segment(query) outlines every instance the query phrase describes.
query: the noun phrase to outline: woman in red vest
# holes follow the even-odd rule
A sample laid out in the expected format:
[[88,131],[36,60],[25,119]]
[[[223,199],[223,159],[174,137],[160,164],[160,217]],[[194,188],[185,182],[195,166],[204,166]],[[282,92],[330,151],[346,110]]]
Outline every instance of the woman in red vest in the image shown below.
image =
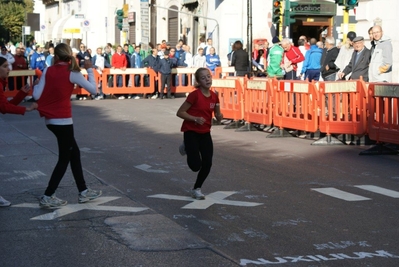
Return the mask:
[[190,93],[185,101],[181,106],[177,112],[177,116],[183,119],[181,130],[184,134],[184,139],[183,143],[179,148],[180,153],[183,155],[187,154],[187,163],[191,170],[198,173],[195,185],[191,191],[192,197],[196,199],[205,199],[204,195],[201,191],[201,187],[211,170],[213,153],[213,143],[210,133],[210,129],[212,124],[213,112],[218,121],[222,120],[223,116],[220,110],[218,95],[210,90],[212,83],[212,75],[209,69],[205,68],[199,68],[195,73],[195,80],[197,83],[197,89]]
[[37,101],[39,106],[38,109],[41,117],[45,117],[45,122],[47,127],[57,138],[59,152],[58,161],[53,171],[47,188],[40,200],[40,206],[44,208],[56,208],[67,204],[67,201],[59,199],[55,196],[55,192],[59,184],[65,173],[69,163],[79,192],[78,199],[78,203],[83,203],[94,199],[100,196],[102,192],[87,188],[84,178],[82,168],[79,148],[75,140],[74,135],[70,97],[74,88],[74,84],[77,84],[84,88],[92,94],[96,94],[96,86],[91,61],[85,59],[85,67],[88,73],[89,81],[88,82],[80,72],[80,68],[72,54],[71,48],[66,43],[61,43],[56,46],[54,50],[54,65],[49,67],[44,70],[39,82],[35,81],[33,96]]
[[[12,114],[17,114],[24,115],[26,111],[31,111],[37,108],[37,103],[32,103],[29,107],[17,106],[26,96],[30,89],[30,85],[26,85],[19,90],[15,97],[11,100],[9,102],[4,94],[4,90],[7,84],[7,80],[10,72],[9,65],[8,61],[4,58],[0,56],[0,112],[3,114],[9,113]],[[11,203],[0,196],[0,207],[5,207],[11,205]]]

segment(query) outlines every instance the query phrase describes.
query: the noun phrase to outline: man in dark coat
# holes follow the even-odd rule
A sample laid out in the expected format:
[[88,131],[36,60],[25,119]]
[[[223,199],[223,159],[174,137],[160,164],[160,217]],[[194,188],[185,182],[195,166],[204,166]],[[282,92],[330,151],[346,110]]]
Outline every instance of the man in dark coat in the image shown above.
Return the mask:
[[325,44],[326,48],[324,49],[323,54],[321,60],[321,73],[323,80],[328,81],[332,81],[336,80],[336,73],[337,73],[339,69],[338,68],[334,63],[338,55],[339,51],[337,47],[335,45],[335,41],[334,37],[328,36],[330,37],[326,37]]
[[360,79],[362,76],[364,81],[368,82],[369,78],[368,73],[371,53],[369,49],[365,47],[364,42],[364,38],[361,36],[357,36],[359,37],[354,38],[353,43],[354,51],[352,55],[351,60],[348,64],[343,71],[338,73],[338,77],[341,79],[350,73],[351,73],[349,79]]

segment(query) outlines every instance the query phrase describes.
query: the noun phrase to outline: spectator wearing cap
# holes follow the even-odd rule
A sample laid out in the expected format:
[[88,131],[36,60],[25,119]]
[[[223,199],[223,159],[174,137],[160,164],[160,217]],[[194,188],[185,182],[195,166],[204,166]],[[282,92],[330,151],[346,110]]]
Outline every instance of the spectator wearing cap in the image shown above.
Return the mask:
[[363,77],[363,80],[367,82],[369,81],[369,69],[370,59],[371,53],[369,49],[365,47],[364,40],[363,36],[358,36],[353,39],[353,43],[354,51],[348,65],[344,69],[338,73],[338,78],[342,79],[346,76],[349,76],[348,79],[360,79],[360,77]]
[[167,47],[166,44],[162,44],[164,43],[160,44],[159,48],[160,48],[158,51],[158,55],[160,58],[164,58],[163,57]]
[[37,44],[36,47],[36,51],[32,54],[30,62],[30,68],[34,70],[37,69],[38,69],[41,71],[43,71],[45,67],[45,57],[43,54],[43,49],[42,45]]
[[343,70],[348,64],[351,59],[354,50],[353,47],[353,41],[356,36],[356,33],[352,31],[351,31],[347,33],[347,37],[345,45],[342,45],[340,49],[339,53],[335,62],[335,65],[339,68],[337,69]]
[[283,71],[281,67],[281,63],[283,58],[284,53],[284,49],[280,46],[280,41],[279,39],[276,35],[272,40],[273,45],[272,46],[269,50],[267,62],[268,62],[267,73],[268,77],[272,78],[273,77],[283,78]]

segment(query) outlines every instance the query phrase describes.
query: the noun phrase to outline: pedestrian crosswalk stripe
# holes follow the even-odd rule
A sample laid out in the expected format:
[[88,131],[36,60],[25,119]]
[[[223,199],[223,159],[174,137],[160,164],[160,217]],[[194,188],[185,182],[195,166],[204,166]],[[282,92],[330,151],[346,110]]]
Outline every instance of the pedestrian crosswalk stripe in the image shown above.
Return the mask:
[[372,192],[390,197],[395,198],[399,198],[399,192],[397,191],[391,190],[376,186],[372,185],[356,185],[355,187]]
[[370,200],[372,199],[368,198],[358,195],[350,193],[334,188],[330,187],[331,188],[314,188],[310,189],[326,195],[340,199],[348,201],[359,201]]

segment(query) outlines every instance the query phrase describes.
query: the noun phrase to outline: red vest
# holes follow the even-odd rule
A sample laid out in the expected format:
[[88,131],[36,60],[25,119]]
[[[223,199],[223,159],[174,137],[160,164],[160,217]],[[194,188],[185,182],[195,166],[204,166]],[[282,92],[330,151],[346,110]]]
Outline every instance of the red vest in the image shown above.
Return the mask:
[[69,69],[70,65],[61,63],[53,66],[48,67],[45,78],[45,85],[41,96],[37,102],[38,104],[38,109],[40,116],[49,119],[68,118],[72,118],[71,106],[71,102],[70,98],[74,88],[74,84],[70,82],[70,75],[71,71]]

